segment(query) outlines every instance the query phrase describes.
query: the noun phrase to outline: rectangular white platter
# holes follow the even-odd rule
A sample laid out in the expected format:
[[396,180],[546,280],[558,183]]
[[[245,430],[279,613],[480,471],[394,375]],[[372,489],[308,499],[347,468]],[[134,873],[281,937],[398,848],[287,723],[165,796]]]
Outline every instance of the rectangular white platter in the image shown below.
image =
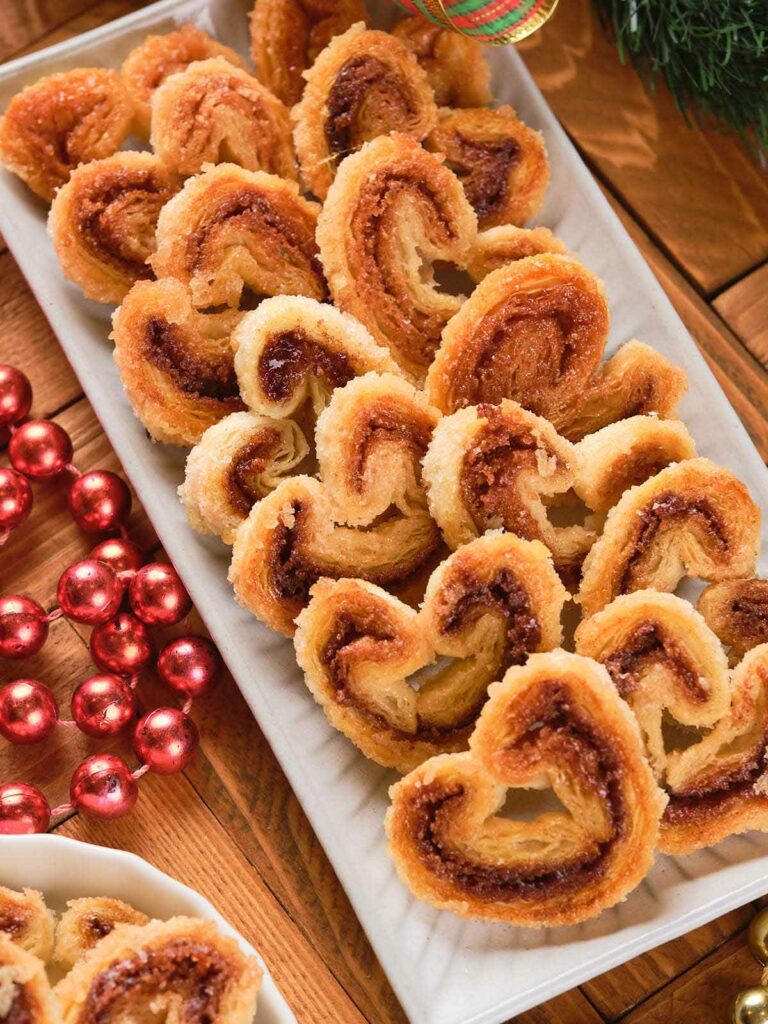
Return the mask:
[[[386,849],[382,824],[392,774],[365,761],[344,737],[332,730],[304,687],[288,641],[268,632],[235,604],[227,580],[228,550],[191,532],[175,493],[183,472],[183,452],[150,443],[125,400],[107,339],[110,309],[88,302],[63,280],[46,234],[44,208],[15,178],[0,172],[0,228],[72,364],[110,440],[313,825],[412,1024],[497,1024],[768,891],[768,836],[748,834],[682,860],[659,858],[649,877],[623,904],[582,927],[539,931],[465,922],[414,901],[397,879]],[[648,342],[687,370],[690,388],[681,410],[701,453],[730,468],[747,483],[759,506],[768,508],[768,474],[750,439],[664,294],[545,103],[514,49],[491,52],[496,101],[511,103],[528,123],[544,132],[552,166],[552,182],[541,218],[605,282],[613,313],[609,351],[633,336]],[[0,110],[17,90],[43,74],[80,65],[119,65],[124,55],[146,35],[191,20],[246,54],[248,0],[168,0],[65,43],[0,68]],[[392,13],[386,0],[375,5],[384,19]]]

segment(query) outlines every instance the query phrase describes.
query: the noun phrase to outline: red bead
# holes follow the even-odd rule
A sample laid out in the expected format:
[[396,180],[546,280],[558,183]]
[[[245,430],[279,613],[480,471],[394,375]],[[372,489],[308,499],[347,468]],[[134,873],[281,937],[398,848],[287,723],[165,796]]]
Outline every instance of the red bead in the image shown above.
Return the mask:
[[6,467],[0,467],[0,532],[15,528],[25,521],[31,513],[33,501],[32,490],[28,480],[16,470]]
[[82,761],[73,774],[70,787],[70,799],[79,811],[99,817],[111,819],[124,815],[132,809],[138,797],[138,786],[128,766],[119,756],[104,753],[93,755]]
[[77,622],[92,625],[104,623],[113,617],[119,609],[124,589],[123,583],[109,566],[92,559],[76,563],[62,573],[57,587],[57,600],[64,614],[69,618]]
[[123,612],[105,624],[95,627],[91,634],[90,643],[91,656],[96,665],[104,671],[126,676],[130,676],[140,671],[151,659],[152,651],[149,635],[143,623],[128,612]]
[[144,562],[144,555],[141,549],[131,541],[121,538],[111,538],[101,542],[93,548],[89,557],[108,565],[117,573],[138,570]]
[[44,794],[34,786],[21,782],[8,782],[0,786],[0,835],[15,835],[41,833],[47,830],[50,823],[50,807]]
[[17,744],[30,744],[38,742],[47,737],[55,727],[58,719],[58,709],[56,701],[50,689],[40,682],[30,679],[20,679],[6,684],[0,688],[0,734],[10,741]]
[[129,587],[129,599],[134,613],[145,623],[155,625],[172,625],[182,620],[191,610],[192,602],[181,580],[173,566],[168,563],[151,563],[142,567],[131,580]]
[[74,447],[69,436],[63,428],[51,421],[30,420],[18,427],[11,437],[8,448],[9,458],[14,468],[25,475],[38,480],[53,477],[63,472],[71,462]]
[[183,711],[169,707],[161,707],[150,712],[142,717],[136,727],[134,738],[135,749],[138,756],[152,771],[164,775],[174,774],[183,770],[192,760],[197,750],[199,739],[198,731],[194,723]]
[[118,529],[128,516],[131,506],[131,494],[127,485],[119,476],[109,471],[98,470],[83,474],[74,481],[69,491],[68,500],[70,511],[78,525],[85,531],[94,532]]
[[0,364],[0,428],[20,423],[29,413],[32,401],[32,390],[29,380],[23,372],[12,366],[5,364]]
[[136,703],[134,692],[125,680],[114,674],[106,673],[93,676],[81,683],[74,691],[71,702],[72,717],[81,731],[92,737],[104,737],[117,735],[124,729],[135,715]]
[[37,653],[42,647],[47,639],[49,626],[44,609],[33,599],[19,594],[0,598],[0,657],[11,659],[23,658]]
[[162,680],[176,692],[192,698],[200,697],[208,693],[217,680],[222,665],[221,656],[213,643],[206,638],[198,636],[188,636],[172,640],[161,652],[157,661],[157,670]]

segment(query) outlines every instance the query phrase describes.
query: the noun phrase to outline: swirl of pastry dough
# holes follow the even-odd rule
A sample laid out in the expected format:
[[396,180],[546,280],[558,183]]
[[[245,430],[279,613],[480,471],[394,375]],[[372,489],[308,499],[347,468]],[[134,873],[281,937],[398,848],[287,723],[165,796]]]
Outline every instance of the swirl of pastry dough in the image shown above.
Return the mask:
[[215,57],[191,64],[188,68],[170,76],[157,88],[152,98],[151,145],[158,157],[183,175],[197,174],[205,164],[230,162],[251,170],[259,170],[296,180],[297,172],[292,144],[289,110],[255,78],[223,57]]
[[202,314],[194,309],[188,290],[181,282],[169,278],[135,283],[113,316],[114,357],[120,371],[124,389],[135,413],[155,440],[186,446],[197,444],[206,429],[227,415],[242,409],[229,339],[238,313]]
[[545,227],[538,227],[531,229],[521,228],[511,224],[502,224],[479,233],[467,259],[466,270],[474,281],[479,283],[492,271],[506,264],[532,256],[536,256],[548,253],[567,255],[567,249],[564,243]]
[[582,526],[554,526],[549,519],[543,498],[566,493],[574,485],[576,460],[574,447],[557,433],[548,421],[525,410],[515,402],[504,400],[499,406],[485,405],[464,409],[442,419],[436,427],[423,464],[423,476],[431,513],[440,528],[446,544],[455,550],[486,530],[501,527],[524,538],[540,540],[548,547],[559,570],[570,580],[578,577],[578,568],[595,539],[594,533]]
[[490,69],[484,57],[482,46],[477,41],[453,31],[442,28],[421,17],[412,16],[403,18],[392,28],[392,34],[403,41],[412,51],[425,71],[437,104],[446,107],[478,107],[489,105],[492,99],[490,88]]
[[732,665],[737,664],[750,649],[768,642],[768,580],[753,577],[729,580],[709,585],[700,595],[697,606],[712,630],[729,649],[729,660]]
[[244,287],[260,295],[297,294],[323,299],[327,293],[315,240],[318,206],[301,197],[296,184],[264,172],[250,171],[232,164],[220,164],[187,181],[181,191],[162,209],[157,228],[157,251],[150,261],[158,277],[174,277],[189,285],[194,305],[199,309],[226,305],[237,307]]
[[155,921],[143,926],[126,925],[116,929],[99,943],[88,955],[80,959],[54,990],[60,1006],[63,1024],[92,1024],[159,1016],[192,1024],[251,1024],[263,974],[254,957],[246,956],[235,940],[221,934],[214,922],[196,918],[176,917],[166,921]]
[[476,219],[457,178],[432,154],[407,137],[395,133],[375,139],[343,162],[318,219],[317,238],[334,302],[362,322],[380,344],[387,346],[403,370],[420,381],[430,362],[444,324],[461,307],[462,298],[437,290],[432,274],[432,263],[439,260],[463,264],[476,236]]
[[150,131],[152,97],[156,89],[170,76],[187,68],[191,63],[215,57],[225,58],[233,65],[247,71],[247,64],[234,50],[218,42],[193,24],[188,23],[171,32],[149,36],[128,54],[121,68],[121,74],[134,105],[134,134],[143,139],[148,139]]
[[364,0],[256,0],[250,19],[251,49],[259,77],[280,100],[290,107],[298,102],[304,88],[303,73],[335,36],[343,33],[355,23],[366,20]]
[[13,942],[7,935],[0,933],[0,1012],[3,1020],[11,1024],[61,1024],[61,1016],[48,980],[44,964],[37,956]]
[[20,893],[0,885],[0,932],[6,935],[17,945],[45,961],[49,960],[52,954],[54,938],[54,916],[48,909],[40,892],[26,888]]
[[56,927],[54,959],[67,970],[119,925],[144,925],[149,923],[150,918],[123,901],[107,897],[85,897],[68,901],[67,906]]
[[48,229],[65,276],[79,286],[87,297],[104,302],[120,302],[136,281],[153,277],[147,261],[154,251],[156,225],[161,208],[180,188],[180,180],[152,155],[144,152],[120,152],[110,157],[82,165],[73,171],[68,181],[58,190],[49,214]]
[[640,485],[630,489],[609,512],[604,530],[585,560],[578,600],[585,616],[593,615],[620,595],[643,589],[673,591],[684,576],[696,576],[710,582],[738,578],[754,571],[760,540],[760,511],[751,498],[745,485],[729,472],[706,459],[695,458],[670,466]]
[[13,97],[0,121],[0,163],[21,178],[34,193],[48,201],[53,199],[57,188],[67,181],[72,170],[80,164],[110,156],[118,149],[129,133],[133,112],[130,96],[119,75],[113,70],[101,68],[79,68],[43,77]]
[[425,145],[429,150],[444,154],[447,165],[461,181],[468,199],[477,214],[479,227],[483,229],[506,223],[520,225],[536,214],[541,207],[549,181],[549,166],[543,137],[520,121],[511,107],[504,106],[493,110],[486,108],[464,109],[440,109],[436,126],[426,138]]
[[[665,800],[644,757],[638,727],[627,705],[620,699],[605,669],[588,658],[559,651],[531,655],[525,666],[509,668],[502,682],[493,684],[470,741],[470,753],[446,754],[426,761],[390,789],[391,804],[385,822],[391,850],[399,876],[418,898],[464,917],[495,920],[526,927],[568,925],[587,920],[623,899],[646,875],[651,866]],[[552,788],[566,811],[545,813],[528,821],[498,816],[509,788]]]
[[[366,756],[404,773],[434,754],[465,749],[471,729],[486,699],[487,686],[512,664],[521,664],[529,652],[550,650],[562,642],[560,615],[567,596],[543,545],[508,535],[495,535],[474,540],[439,565],[429,580],[423,605],[418,613],[378,587],[356,579],[322,580],[312,588],[310,603],[297,619],[296,655],[310,689],[332,725],[345,734]],[[406,678],[441,657],[453,659],[447,666],[429,671],[416,692]]]
[[206,430],[187,458],[184,483],[177,490],[191,524],[198,532],[218,534],[227,545],[232,543],[236,529],[247,517],[254,504],[277,487],[283,479],[299,471],[309,452],[309,446],[299,426],[292,419],[277,419],[248,412],[237,412],[229,415]]

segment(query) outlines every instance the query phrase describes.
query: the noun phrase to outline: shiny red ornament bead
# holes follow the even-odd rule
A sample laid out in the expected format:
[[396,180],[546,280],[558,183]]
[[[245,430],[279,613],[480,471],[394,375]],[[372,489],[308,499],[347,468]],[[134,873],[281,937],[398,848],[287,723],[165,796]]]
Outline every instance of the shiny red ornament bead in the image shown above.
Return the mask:
[[126,727],[134,716],[136,711],[136,700],[134,692],[126,681],[110,672],[89,677],[74,690],[71,701],[72,716],[79,729],[87,735],[94,737],[104,737],[117,735]]
[[28,378],[23,372],[12,366],[5,364],[0,364],[0,427],[6,427],[20,423],[29,413],[32,401],[32,389]]
[[19,679],[0,687],[0,734],[15,744],[33,744],[46,738],[55,728],[58,717],[58,706],[51,690],[39,681],[30,679]]
[[0,835],[16,835],[40,833],[48,829],[50,822],[50,806],[44,794],[34,786],[21,782],[8,782],[0,786]]
[[70,786],[70,799],[79,811],[99,817],[109,819],[121,816],[129,812],[134,806],[138,797],[138,786],[128,766],[123,759],[115,755],[105,753],[92,755],[80,763],[73,774]]
[[157,662],[158,673],[163,681],[176,692],[192,698],[198,698],[208,693],[216,682],[222,665],[221,657],[215,645],[205,637],[197,636],[179,637],[167,644],[158,657]]
[[62,573],[57,587],[57,600],[64,614],[69,618],[77,622],[92,625],[105,623],[115,615],[119,609],[124,590],[124,585],[111,568],[103,563],[90,559],[73,564]]
[[15,528],[25,521],[31,513],[33,502],[33,493],[28,480],[20,473],[10,467],[0,467],[0,532]]
[[57,424],[51,421],[30,420],[18,427],[12,435],[8,447],[9,458],[14,468],[25,475],[37,479],[44,479],[60,475],[71,462],[73,451],[72,441],[66,431]]
[[174,567],[168,563],[150,563],[139,570],[129,583],[129,599],[133,611],[143,622],[153,625],[173,625],[182,620],[191,610],[192,603],[188,593]]
[[22,595],[11,595],[0,598],[0,657],[11,659],[23,658],[37,653],[42,647],[47,639],[49,626],[45,611],[35,600]]
[[90,641],[91,656],[95,664],[103,671],[125,676],[131,676],[141,671],[152,657],[152,648],[148,632],[143,623],[130,613],[122,612],[105,624],[95,627],[91,634]]
[[97,470],[83,474],[76,479],[71,486],[68,497],[70,511],[78,525],[84,530],[90,532],[106,531],[118,529],[128,516],[131,508],[131,493],[125,481],[110,471]]
[[105,540],[96,545],[91,552],[89,557],[110,566],[117,573],[137,570],[144,564],[145,556],[141,549],[129,540],[119,537]]
[[143,716],[137,724],[134,736],[134,744],[136,752],[141,761],[157,774],[168,775],[182,771],[193,759],[199,745],[199,735],[196,726],[187,714],[178,709],[170,707],[160,707]]

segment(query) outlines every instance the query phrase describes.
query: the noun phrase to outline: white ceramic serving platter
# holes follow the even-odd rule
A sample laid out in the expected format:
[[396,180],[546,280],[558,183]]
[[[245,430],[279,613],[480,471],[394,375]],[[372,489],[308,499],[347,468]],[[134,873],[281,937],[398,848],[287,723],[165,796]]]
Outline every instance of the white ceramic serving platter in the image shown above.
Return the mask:
[[[183,453],[150,443],[124,398],[107,339],[110,309],[88,302],[63,280],[46,234],[44,208],[16,179],[0,172],[0,228],[68,356],[143,503],[307,813],[412,1024],[497,1024],[768,891],[768,836],[751,834],[681,860],[660,858],[646,881],[621,906],[580,927],[539,931],[465,922],[414,901],[397,879],[386,850],[382,825],[392,774],[365,761],[341,735],[332,730],[304,687],[288,641],[268,632],[235,604],[227,581],[228,549],[191,531],[175,493],[182,476]],[[699,452],[730,468],[746,482],[760,507],[768,507],[768,474],[751,441],[671,306],[512,49],[498,49],[491,54],[497,101],[512,103],[526,121],[544,132],[552,166],[552,184],[539,222],[549,226],[606,284],[613,314],[610,351],[633,336],[649,342],[688,371],[690,387],[681,411],[699,446]],[[149,31],[162,31],[190,19],[245,54],[247,0],[166,0],[73,40],[0,68],[0,110],[21,86],[48,72],[86,64],[115,65]],[[376,5],[385,18],[392,7],[382,0]]]
[[107,896],[125,901],[150,917],[164,920],[177,915],[205,918],[215,921],[223,932],[237,940],[245,953],[256,956],[264,972],[254,1024],[296,1024],[296,1019],[270,976],[260,955],[243,937],[232,928],[210,902],[193,890],[158,870],[136,855],[52,835],[3,837],[0,841],[0,884],[16,889],[31,888],[41,892],[50,908],[57,913],[63,912],[68,900],[88,896]]

